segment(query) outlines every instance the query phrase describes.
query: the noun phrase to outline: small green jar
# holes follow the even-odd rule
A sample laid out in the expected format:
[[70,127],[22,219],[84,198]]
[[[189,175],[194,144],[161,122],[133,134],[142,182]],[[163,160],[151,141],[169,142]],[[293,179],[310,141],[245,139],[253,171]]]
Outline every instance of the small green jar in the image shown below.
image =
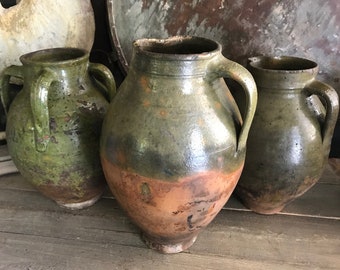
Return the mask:
[[[112,74],[104,65],[89,63],[89,56],[86,51],[74,48],[56,48],[33,52],[20,57],[23,66],[11,66],[5,69],[0,79],[0,85],[1,99],[5,108],[9,108],[7,115],[6,137],[9,152],[20,173],[43,194],[52,199],[62,206],[73,209],[77,209],[92,205],[99,199],[105,187],[105,179],[102,172],[99,156],[99,140],[102,122],[111,98],[115,91],[115,83]],[[21,78],[23,82],[23,88],[17,95],[11,104],[8,104],[8,98],[9,81],[13,76]]]
[[318,64],[308,59],[287,56],[277,57],[261,56],[250,58],[249,69],[255,79],[258,89],[259,100],[253,123],[249,133],[246,158],[244,169],[235,191],[245,206],[258,213],[267,214],[273,214],[282,210],[287,204],[300,196],[312,187],[319,179],[328,160],[331,140],[338,115],[339,106],[337,93],[332,87],[317,80]]

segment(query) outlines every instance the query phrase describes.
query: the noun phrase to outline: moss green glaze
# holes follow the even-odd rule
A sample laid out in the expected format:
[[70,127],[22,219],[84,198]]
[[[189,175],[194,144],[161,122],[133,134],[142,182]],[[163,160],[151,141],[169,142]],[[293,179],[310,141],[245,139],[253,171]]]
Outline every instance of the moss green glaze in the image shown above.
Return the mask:
[[250,58],[249,69],[253,75],[258,87],[259,100],[253,123],[249,135],[246,160],[244,170],[235,191],[246,206],[256,212],[266,214],[271,214],[280,211],[288,203],[301,195],[314,185],[318,180],[328,159],[330,144],[339,109],[337,93],[333,88],[316,80],[318,67],[315,62],[305,59],[293,57],[263,57]]
[[[109,109],[104,121],[101,139],[101,155],[104,172],[112,192],[129,215],[146,233],[144,237],[149,246],[166,253],[179,252],[192,244],[199,228],[203,228],[218,212],[229,197],[235,186],[243,167],[246,141],[255,110],[257,99],[256,85],[251,75],[245,68],[223,57],[221,53],[221,46],[214,41],[197,37],[173,37],[164,40],[144,39],[135,41],[133,45],[134,52],[129,71]],[[222,77],[232,78],[243,86],[248,104],[243,124],[237,106]],[[195,207],[202,211],[198,216]],[[175,220],[175,213],[181,213]]]
[[[99,64],[88,63],[89,54],[81,49],[61,48],[56,48],[29,53],[20,57],[23,66],[11,66],[5,69],[0,79],[1,95],[5,108],[9,107],[6,131],[8,148],[14,162],[23,176],[45,195],[62,205],[72,208],[79,208],[89,205],[99,198],[105,186],[105,180],[103,176],[99,156],[99,138],[103,118],[108,108],[109,98],[114,95],[115,87],[113,76],[107,68]],[[19,77],[23,80],[23,89],[18,94],[10,106],[6,104],[9,81],[12,76]]]

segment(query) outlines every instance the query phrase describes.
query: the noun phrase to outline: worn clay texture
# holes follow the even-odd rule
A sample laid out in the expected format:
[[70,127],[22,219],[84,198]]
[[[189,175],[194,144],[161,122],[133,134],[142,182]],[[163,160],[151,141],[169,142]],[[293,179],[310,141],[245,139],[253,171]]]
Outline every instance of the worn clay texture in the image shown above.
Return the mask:
[[16,5],[5,10],[0,4],[0,72],[7,66],[15,64],[20,64],[19,57],[26,53],[41,49],[56,47],[78,47],[89,51],[93,46],[95,28],[93,11],[90,0],[57,0],[46,0],[42,1],[38,0],[22,0]]

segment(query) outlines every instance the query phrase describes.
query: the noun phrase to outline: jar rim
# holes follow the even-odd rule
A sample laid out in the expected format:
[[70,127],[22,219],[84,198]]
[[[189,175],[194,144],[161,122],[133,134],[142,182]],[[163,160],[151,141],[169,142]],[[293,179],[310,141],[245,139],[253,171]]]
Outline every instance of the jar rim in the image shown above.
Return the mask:
[[86,50],[78,48],[68,47],[59,47],[57,48],[52,48],[39,50],[28,53],[20,56],[20,61],[24,64],[26,64],[50,65],[51,64],[56,65],[60,64],[61,65],[82,61],[89,58],[89,54]]
[[149,38],[138,39],[133,42],[133,45],[136,53],[141,54],[145,54],[149,56],[154,58],[173,59],[180,59],[193,60],[209,58],[217,53],[221,51],[221,45],[217,42],[213,40],[201,37],[193,36],[173,36],[165,39]]
[[311,60],[304,58],[292,56],[256,56],[248,58],[248,65],[253,68],[261,70],[264,70],[268,72],[285,72],[294,73],[298,72],[314,70],[318,68],[318,64]]

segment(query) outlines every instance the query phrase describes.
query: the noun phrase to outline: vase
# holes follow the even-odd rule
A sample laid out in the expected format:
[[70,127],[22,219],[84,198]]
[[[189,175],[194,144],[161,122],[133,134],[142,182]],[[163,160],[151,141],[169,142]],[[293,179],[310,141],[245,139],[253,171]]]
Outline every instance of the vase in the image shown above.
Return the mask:
[[[0,92],[3,105],[8,110],[6,132],[8,149],[11,156],[20,173],[42,193],[64,207],[72,209],[80,209],[91,205],[99,199],[105,187],[105,179],[102,171],[99,154],[99,141],[102,122],[108,107],[109,101],[115,90],[115,84],[111,72],[102,64],[89,63],[89,53],[85,50],[73,48],[56,48],[37,51],[21,56],[22,66],[10,66],[5,69],[0,79]],[[23,82],[23,88],[9,105],[8,96],[9,82],[12,77],[19,77]]]
[[244,205],[255,212],[263,214],[273,214],[282,210],[286,205],[306,192],[318,181],[328,160],[331,141],[338,114],[338,95],[332,87],[317,80],[318,64],[308,59],[287,56],[277,57],[261,56],[250,58],[248,67],[257,84],[259,100],[253,123],[249,135],[245,165],[242,175],[235,190],[236,195],[240,198]]
[[[211,40],[199,37],[177,36],[164,39],[138,39],[133,44],[133,56],[127,76],[123,82],[105,117],[102,130],[100,152],[105,177],[114,196],[130,218],[141,229],[143,238],[148,247],[163,253],[177,253],[189,248],[194,242],[199,232],[210,223],[227,201],[235,187],[243,168],[247,136],[255,110],[257,96],[255,83],[249,72],[241,66],[223,57],[221,53],[221,45]],[[248,104],[243,124],[236,104],[222,77],[233,78],[243,86]]]

